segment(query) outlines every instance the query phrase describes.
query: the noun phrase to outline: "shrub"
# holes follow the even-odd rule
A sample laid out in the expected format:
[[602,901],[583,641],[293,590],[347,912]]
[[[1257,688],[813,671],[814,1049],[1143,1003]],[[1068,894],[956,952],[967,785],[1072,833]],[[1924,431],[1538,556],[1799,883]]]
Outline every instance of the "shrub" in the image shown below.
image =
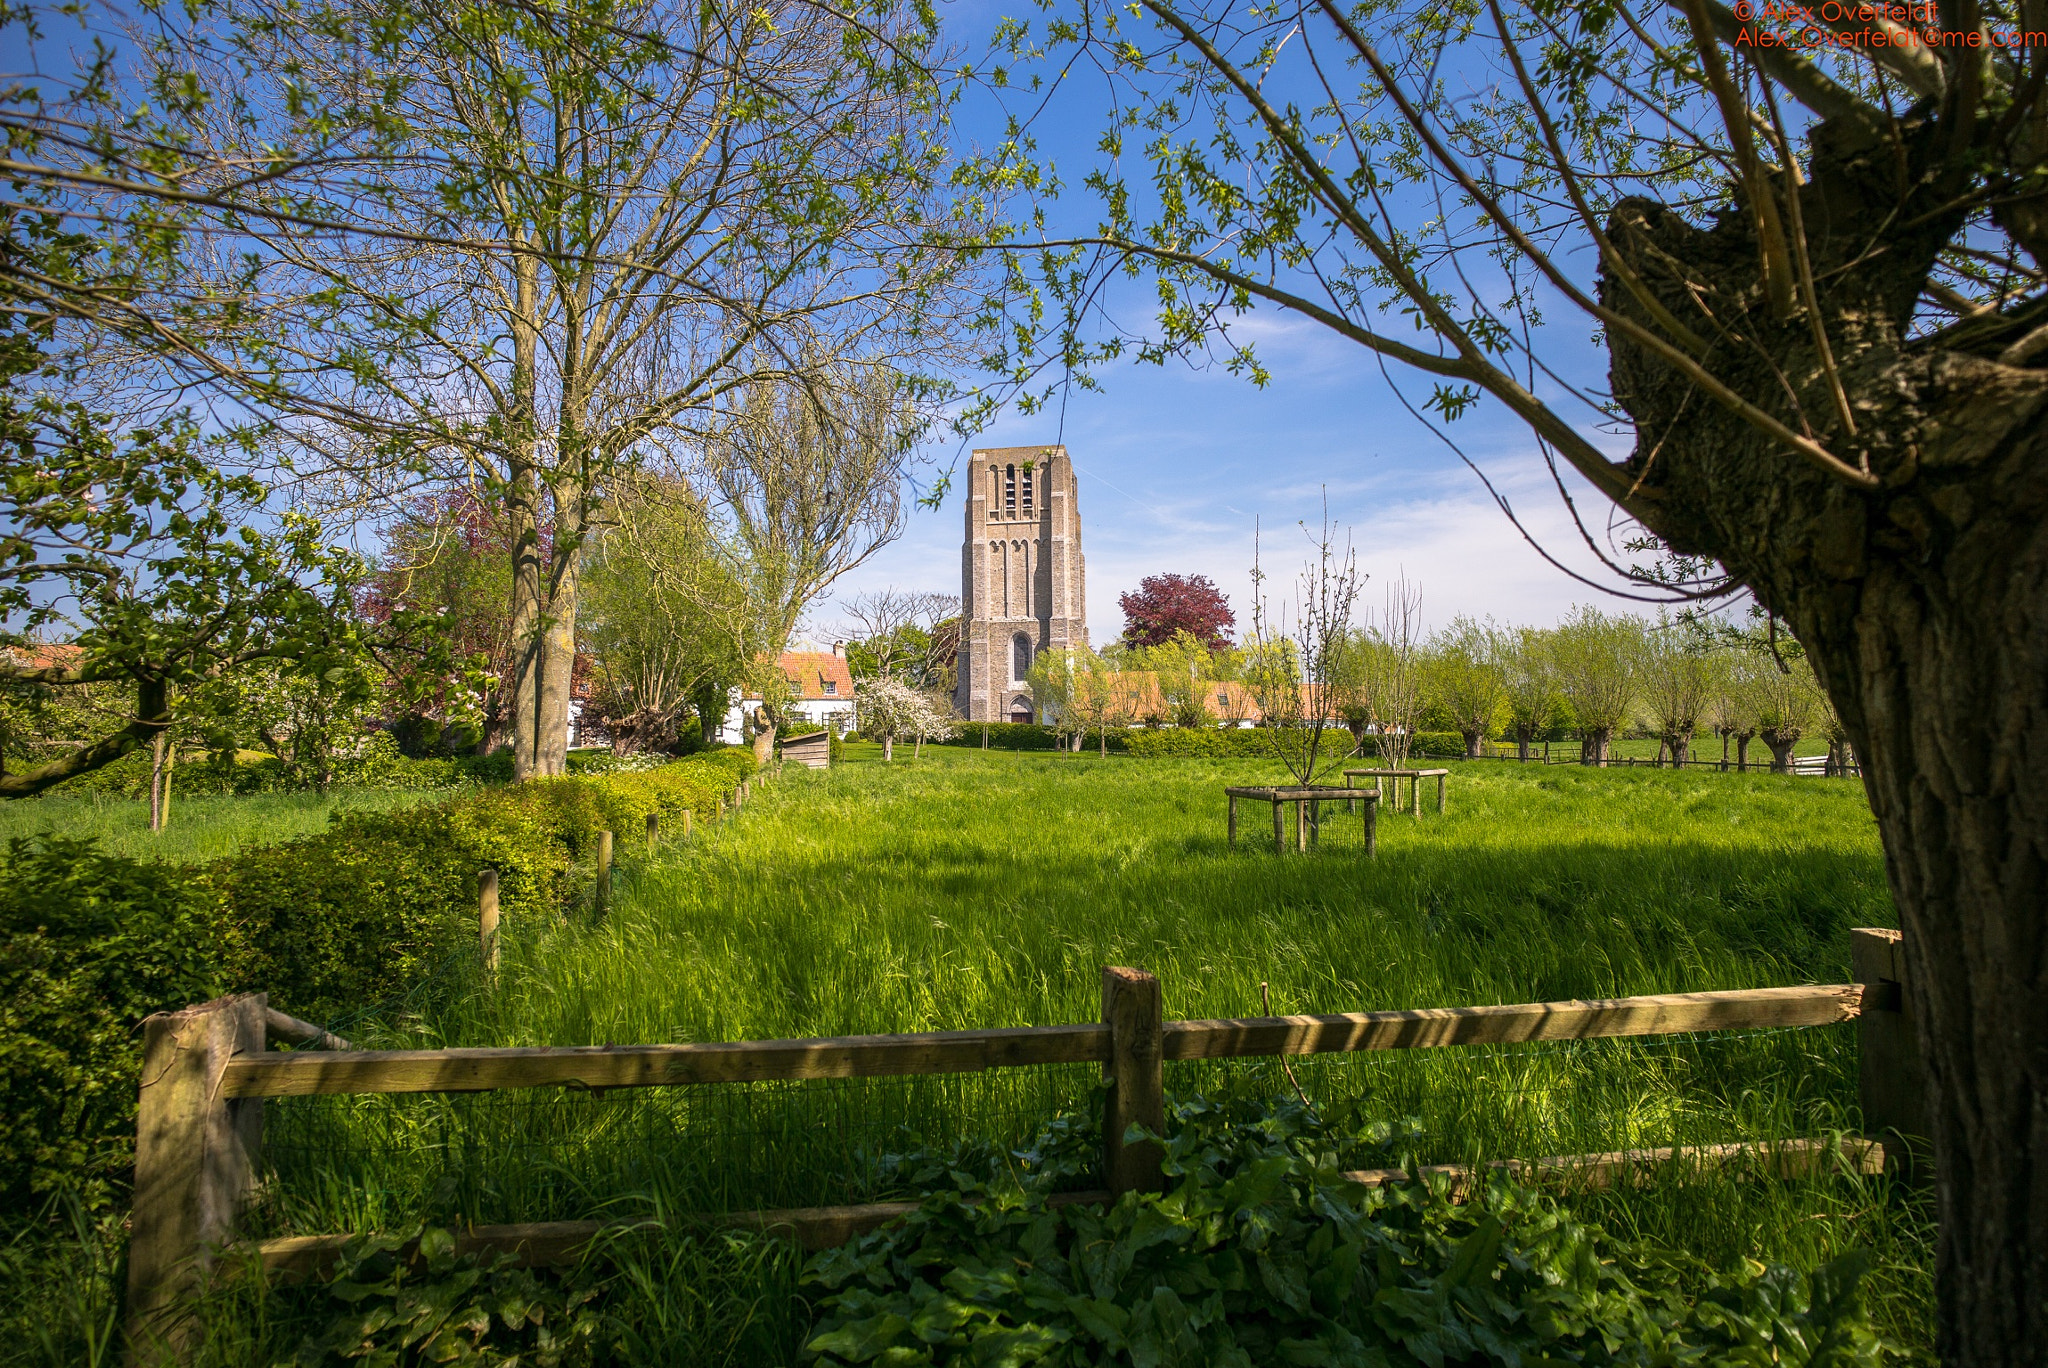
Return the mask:
[[14,1208],[46,1188],[75,1187],[99,1196],[131,1161],[141,1018],[234,991],[264,990],[281,1010],[322,1021],[371,1009],[431,978],[439,967],[475,953],[477,871],[498,870],[501,906],[511,918],[560,916],[581,896],[599,831],[638,832],[651,811],[676,819],[686,807],[706,811],[756,768],[750,751],[734,747],[640,772],[550,779],[474,790],[445,803],[389,812],[342,813],[325,833],[190,868],[101,854],[92,842],[49,837],[11,843],[0,866],[0,1202]]
[[[1059,739],[1050,727],[1035,723],[961,722],[958,735],[945,744],[974,748],[981,748],[985,729],[989,748],[1000,750],[1049,751],[1059,749]],[[1121,751],[1123,732],[1112,728],[1108,747],[1113,751]]]
[[675,820],[685,808],[707,811],[756,768],[749,750],[729,747],[645,771],[553,778],[483,789],[445,804],[385,812],[341,813],[329,832],[285,844],[246,850],[204,869],[227,920],[240,931],[240,957],[230,965],[230,980],[243,988],[266,990],[281,1009],[316,1018],[367,1008],[416,983],[475,943],[475,874],[485,867],[498,870],[500,906],[508,917],[559,916],[579,895],[599,830],[641,831],[650,811]]
[[0,1201],[12,1209],[50,1189],[74,1186],[95,1197],[132,1161],[140,1020],[153,1012],[209,999],[216,994],[225,933],[196,882],[175,867],[101,854],[92,842],[46,836],[10,842],[0,869]]

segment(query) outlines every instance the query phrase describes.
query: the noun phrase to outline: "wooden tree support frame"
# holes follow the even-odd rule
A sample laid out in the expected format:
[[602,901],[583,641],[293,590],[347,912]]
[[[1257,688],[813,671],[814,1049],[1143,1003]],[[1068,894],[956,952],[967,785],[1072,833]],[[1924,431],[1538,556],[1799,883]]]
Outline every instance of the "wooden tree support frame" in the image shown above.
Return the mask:
[[1406,779],[1410,786],[1410,812],[1418,818],[1421,813],[1420,784],[1422,779],[1432,777],[1436,778],[1436,813],[1443,816],[1447,809],[1446,785],[1450,770],[1443,768],[1416,769],[1366,768],[1346,768],[1341,773],[1347,784],[1362,776],[1390,780],[1392,785],[1392,810],[1397,813],[1402,810],[1401,795],[1401,782]]
[[1321,804],[1326,801],[1345,801],[1348,807],[1363,803],[1363,850],[1368,858],[1376,857],[1376,815],[1380,794],[1377,789],[1306,785],[1289,786],[1225,787],[1228,813],[1228,844],[1235,847],[1239,826],[1238,805],[1240,800],[1270,803],[1276,853],[1286,854],[1287,844],[1284,821],[1284,810],[1292,804],[1294,823],[1294,840],[1297,851],[1306,852],[1319,840]]
[[[1867,1129],[1882,1140],[1845,1141],[1838,1159],[1827,1142],[1805,1140],[1510,1161],[1500,1165],[1525,1180],[1595,1188],[1653,1179],[1674,1169],[1746,1165],[1785,1177],[1811,1172],[1824,1163],[1901,1168],[1924,1146],[1926,1094],[1904,992],[1905,968],[1896,931],[1852,932],[1858,982],[1598,1000],[1285,1017],[1166,1021],[1160,980],[1139,968],[1104,968],[1101,1021],[1071,1025],[798,1040],[638,1046],[364,1051],[270,1008],[263,993],[221,999],[145,1022],[128,1299],[128,1362],[150,1368],[180,1360],[193,1297],[220,1262],[257,1175],[264,1098],[345,1093],[463,1092],[558,1086],[596,1089],[776,1080],[925,1075],[1044,1064],[1097,1062],[1105,1066],[1104,1192],[1068,1194],[1062,1201],[1103,1201],[1162,1186],[1160,1144],[1131,1130],[1164,1131],[1164,1066],[1167,1061],[1281,1056],[1860,1023],[1862,1103]],[[692,1220],[786,1234],[814,1249],[836,1244],[905,1215],[908,1203],[703,1216]],[[497,1250],[536,1262],[557,1261],[619,1227],[607,1222],[559,1222],[471,1228],[462,1247]],[[347,1242],[345,1235],[312,1235],[239,1246],[245,1258],[278,1275],[317,1272]],[[273,1017],[287,1040],[342,1048],[266,1052]],[[1477,1177],[1467,1167],[1437,1166],[1420,1172],[1447,1175],[1457,1191]],[[1382,1170],[1343,1175],[1357,1182],[1396,1182],[1403,1174]]]

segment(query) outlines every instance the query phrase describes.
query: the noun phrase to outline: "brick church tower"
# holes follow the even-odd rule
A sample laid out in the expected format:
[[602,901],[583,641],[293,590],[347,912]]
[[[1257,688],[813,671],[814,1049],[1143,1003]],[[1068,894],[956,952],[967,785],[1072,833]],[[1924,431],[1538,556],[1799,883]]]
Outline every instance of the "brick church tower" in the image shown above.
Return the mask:
[[1084,564],[1073,466],[1063,446],[1031,446],[974,450],[966,488],[962,575],[962,626],[955,706],[961,716],[973,721],[1040,721],[1024,678],[1039,652],[1087,643]]

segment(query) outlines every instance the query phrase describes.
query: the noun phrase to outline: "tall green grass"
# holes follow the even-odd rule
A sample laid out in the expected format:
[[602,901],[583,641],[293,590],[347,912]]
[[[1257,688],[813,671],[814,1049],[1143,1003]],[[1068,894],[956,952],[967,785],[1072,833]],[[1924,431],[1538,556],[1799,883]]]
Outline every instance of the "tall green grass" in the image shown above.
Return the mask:
[[148,830],[148,802],[95,793],[41,797],[0,804],[0,841],[51,832],[73,838],[96,837],[107,852],[143,859],[154,857],[180,863],[202,863],[229,855],[248,845],[276,843],[326,830],[334,813],[350,810],[388,810],[448,799],[449,793],[337,789],[327,794],[285,793],[241,797],[175,795],[169,826],[160,832]]
[[[1278,777],[1257,762],[1147,761],[937,749],[885,768],[856,746],[852,765],[765,782],[736,821],[622,866],[616,907],[605,923],[507,927],[506,962],[495,984],[476,976],[357,1037],[388,1046],[698,1041],[1047,1024],[1097,1017],[1101,965],[1135,964],[1161,975],[1170,1017],[1256,1015],[1266,983],[1274,1012],[1327,1012],[1704,990],[1846,980],[1850,926],[1893,924],[1875,828],[1858,785],[1792,777],[1479,764],[1455,765],[1448,816],[1383,815],[1378,860],[1363,859],[1356,820],[1326,812],[1320,849],[1278,858],[1256,813],[1235,850],[1225,845],[1223,785]],[[276,1233],[388,1227],[419,1219],[487,1221],[739,1209],[875,1199],[877,1155],[904,1145],[973,1135],[1018,1139],[1059,1107],[1084,1104],[1092,1070],[1075,1066],[942,1078],[623,1092],[291,1100],[272,1106],[268,1144],[278,1175],[258,1225]],[[1423,1051],[1303,1060],[1295,1071],[1312,1099],[1364,1094],[1380,1116],[1420,1120],[1423,1162],[1832,1134],[1857,1127],[1853,1031],[1836,1029]],[[1921,1208],[1886,1182],[1837,1173],[1794,1184],[1723,1179],[1578,1200],[1612,1223],[1730,1263],[1748,1256],[1810,1265],[1858,1243],[1879,1248],[1884,1319],[1908,1339],[1924,1335],[1929,1237]],[[793,1344],[802,1311],[781,1294],[762,1299],[735,1344]],[[1292,1086],[1270,1062],[1169,1066],[1169,1088],[1200,1089],[1227,1072],[1256,1072],[1275,1092]]]

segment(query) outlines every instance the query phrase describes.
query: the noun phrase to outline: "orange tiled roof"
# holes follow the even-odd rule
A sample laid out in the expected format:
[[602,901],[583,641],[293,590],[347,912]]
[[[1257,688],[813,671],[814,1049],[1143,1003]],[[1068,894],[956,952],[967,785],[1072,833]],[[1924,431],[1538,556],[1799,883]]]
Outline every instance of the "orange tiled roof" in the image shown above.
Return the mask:
[[846,657],[831,652],[786,652],[780,656],[780,667],[800,700],[851,699],[855,693]]

